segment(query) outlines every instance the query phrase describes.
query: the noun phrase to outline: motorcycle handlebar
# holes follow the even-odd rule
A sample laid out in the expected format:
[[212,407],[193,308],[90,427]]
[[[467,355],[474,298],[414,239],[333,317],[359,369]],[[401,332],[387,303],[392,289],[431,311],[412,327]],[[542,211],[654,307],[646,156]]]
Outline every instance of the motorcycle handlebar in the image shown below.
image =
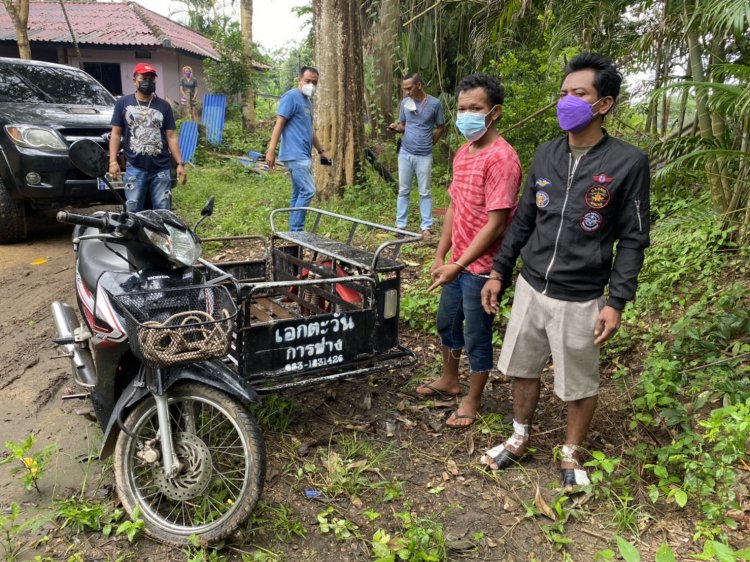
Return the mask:
[[97,217],[80,215],[63,211],[59,211],[56,216],[57,221],[63,223],[67,223],[96,228],[104,232],[107,227],[108,223],[107,219]]

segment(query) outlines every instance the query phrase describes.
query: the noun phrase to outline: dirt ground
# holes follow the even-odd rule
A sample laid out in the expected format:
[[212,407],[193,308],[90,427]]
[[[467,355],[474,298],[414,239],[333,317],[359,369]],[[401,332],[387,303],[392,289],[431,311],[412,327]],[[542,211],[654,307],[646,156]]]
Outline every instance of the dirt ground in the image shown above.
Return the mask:
[[[293,421],[284,432],[264,431],[269,461],[265,489],[251,529],[243,532],[221,554],[236,561],[242,553],[276,552],[278,560],[306,561],[322,554],[335,561],[373,560],[367,548],[375,530],[382,528],[395,535],[406,528],[394,514],[408,512],[419,518],[433,518],[443,524],[451,549],[447,559],[504,560],[511,561],[562,560],[550,519],[543,516],[527,517],[538,491],[547,504],[552,506],[558,472],[551,450],[563,440],[564,409],[551,392],[548,376],[534,427],[536,453],[521,467],[494,478],[477,469],[480,453],[507,437],[509,387],[506,381],[493,377],[482,410],[485,420],[469,431],[453,431],[443,425],[456,402],[423,402],[411,395],[416,379],[434,377],[440,367],[435,339],[405,332],[402,339],[421,356],[414,370],[387,373],[370,381],[344,382],[283,397],[293,410]],[[10,502],[18,502],[28,514],[47,509],[56,501],[76,494],[116,506],[108,464],[90,460],[102,433],[87,415],[89,401],[69,396],[83,392],[72,383],[67,359],[56,358],[49,304],[55,299],[73,303],[73,257],[69,228],[50,222],[36,230],[27,243],[0,247],[0,443],[22,440],[34,432],[39,447],[52,443],[60,448],[40,484],[41,492],[25,491],[6,466],[0,467],[0,504],[6,513]],[[62,561],[79,552],[85,560],[186,560],[186,550],[168,548],[141,537],[132,547],[122,538],[105,538],[99,533],[74,533],[50,523],[42,529],[52,540],[27,551],[27,560],[38,554]],[[359,496],[341,495],[310,500],[306,496],[341,443],[365,439],[374,450],[387,450],[381,466],[364,475],[372,485],[364,487]],[[608,501],[583,498],[561,533],[571,541],[566,547],[573,561],[592,561],[597,551],[614,547],[616,511]],[[628,381],[614,382],[605,377],[601,405],[594,422],[588,446],[618,457],[631,444],[627,429]],[[692,524],[684,512],[665,511],[656,517],[634,518],[641,533],[636,543],[644,560],[653,560],[659,544],[667,542],[682,560],[696,548],[691,544]],[[317,516],[332,504],[338,516],[356,524],[363,540],[338,540],[320,531]],[[397,497],[384,499],[381,483],[401,481]],[[295,523],[306,538],[284,532]],[[372,523],[366,515],[368,509],[382,514]]]

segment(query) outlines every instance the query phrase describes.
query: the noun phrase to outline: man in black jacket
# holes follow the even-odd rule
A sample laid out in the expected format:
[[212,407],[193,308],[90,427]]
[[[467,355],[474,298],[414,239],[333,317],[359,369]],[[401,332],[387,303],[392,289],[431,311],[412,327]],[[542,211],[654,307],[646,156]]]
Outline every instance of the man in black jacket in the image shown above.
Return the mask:
[[523,261],[498,369],[513,380],[513,434],[506,442],[485,452],[480,462],[493,470],[506,468],[522,458],[528,450],[532,417],[540,394],[540,375],[551,353],[554,366],[554,391],[567,405],[567,437],[561,449],[562,482],[566,488],[589,483],[581,456],[583,443],[596,408],[599,383],[599,349],[619,328],[622,308],[635,296],[637,279],[649,241],[649,169],[647,156],[640,150],[608,135],[601,124],[616,102],[622,78],[610,59],[594,53],[582,53],[570,61],[564,73],[557,110],[560,126],[568,134],[543,144],[537,149],[518,211],[495,257],[490,277],[482,292],[482,303],[488,314],[497,312],[499,294],[510,285],[513,269],[519,254]]

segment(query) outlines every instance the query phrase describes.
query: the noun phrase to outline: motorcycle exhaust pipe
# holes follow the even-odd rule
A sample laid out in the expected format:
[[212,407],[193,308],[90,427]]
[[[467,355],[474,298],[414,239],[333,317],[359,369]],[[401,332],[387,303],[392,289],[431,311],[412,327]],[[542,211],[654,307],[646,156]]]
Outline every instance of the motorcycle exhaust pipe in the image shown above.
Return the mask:
[[92,356],[86,342],[75,342],[76,330],[80,325],[74,311],[70,305],[56,301],[51,304],[51,309],[58,336],[56,342],[71,360],[75,382],[82,387],[91,388],[96,385],[97,377]]

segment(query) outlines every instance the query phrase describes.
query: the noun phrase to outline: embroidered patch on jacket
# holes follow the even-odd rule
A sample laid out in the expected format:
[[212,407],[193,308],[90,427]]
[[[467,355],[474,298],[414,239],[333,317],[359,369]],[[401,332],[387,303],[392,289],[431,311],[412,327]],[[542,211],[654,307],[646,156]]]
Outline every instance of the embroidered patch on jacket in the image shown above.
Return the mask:
[[587,192],[585,196],[585,200],[589,207],[593,209],[601,209],[607,206],[610,201],[610,192],[604,185],[593,185]]
[[549,179],[545,178],[538,178],[535,183],[536,188],[543,188],[547,187],[551,185],[551,181]]
[[599,213],[595,211],[589,211],[582,216],[579,222],[582,229],[587,232],[592,232],[596,231],[600,229],[603,223],[603,216]]
[[615,179],[608,176],[604,173],[600,173],[598,174],[593,176],[594,181],[600,184],[605,184],[610,183]]
[[538,208],[543,208],[547,206],[550,202],[550,198],[547,192],[540,190],[536,192],[536,204]]

